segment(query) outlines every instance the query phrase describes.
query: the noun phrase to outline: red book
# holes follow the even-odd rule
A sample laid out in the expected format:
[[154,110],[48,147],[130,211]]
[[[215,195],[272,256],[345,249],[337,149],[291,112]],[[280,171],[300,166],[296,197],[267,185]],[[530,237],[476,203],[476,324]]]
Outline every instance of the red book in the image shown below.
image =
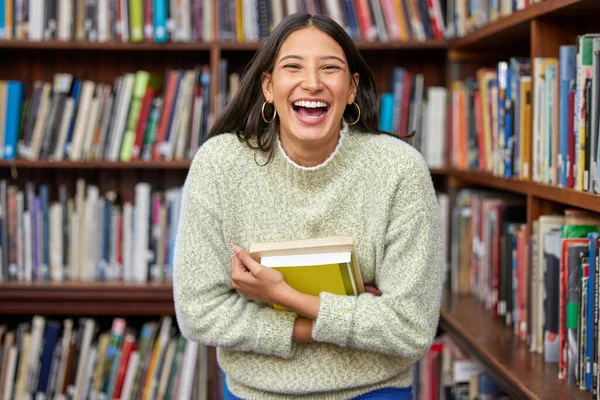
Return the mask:
[[161,160],[163,151],[161,151],[165,141],[168,139],[167,135],[171,125],[171,119],[176,98],[178,85],[182,75],[181,71],[173,70],[168,73],[168,77],[166,87],[164,94],[164,103],[157,130],[156,139],[153,150],[152,158],[154,161]]
[[403,86],[401,114],[399,129],[398,134],[402,137],[407,135],[408,124],[409,118],[409,111],[410,107],[413,76],[407,69],[404,74],[404,79]]
[[134,335],[127,334],[125,337],[122,348],[122,354],[117,373],[117,377],[115,382],[115,386],[113,394],[113,398],[119,399],[121,397],[121,393],[123,386],[126,373],[130,356],[132,352],[136,350],[136,343]]
[[140,157],[141,150],[143,143],[150,112],[153,100],[155,96],[155,89],[148,87],[142,101],[142,106],[140,112],[136,129],[136,133],[134,145],[132,151],[132,160],[138,160]]
[[153,0],[143,0],[144,24],[144,37],[145,41],[149,43],[153,42],[153,24],[154,26],[153,17]]

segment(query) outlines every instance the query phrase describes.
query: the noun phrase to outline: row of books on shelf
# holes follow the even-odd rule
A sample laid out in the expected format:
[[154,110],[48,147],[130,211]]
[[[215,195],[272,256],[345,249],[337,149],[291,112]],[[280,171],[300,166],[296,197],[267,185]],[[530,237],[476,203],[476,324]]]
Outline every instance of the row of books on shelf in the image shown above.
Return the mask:
[[501,18],[509,16],[513,13],[524,9],[537,3],[543,2],[543,0],[500,0],[478,1],[447,0],[447,38],[461,37],[466,35],[481,27],[496,21]]
[[78,281],[133,282],[170,282],[172,278],[174,247],[181,200],[181,188],[177,187],[164,190],[159,190],[144,182],[135,183],[133,202],[110,190],[101,193],[99,187],[78,178],[73,191],[68,185],[60,184],[55,187],[45,184],[24,183],[21,187],[10,183],[5,180],[0,180],[0,281],[47,282]]
[[423,74],[412,72],[402,67],[395,67],[392,72],[389,87],[379,95],[379,129],[386,132],[394,133],[402,137],[413,132],[415,133],[410,142],[415,148],[421,152],[427,163],[432,168],[441,168],[445,165],[444,142],[444,132],[446,128],[446,103],[447,91],[445,87],[431,86],[425,88]]
[[415,364],[413,376],[414,400],[468,400],[472,399],[505,400],[510,398],[485,371],[480,363],[459,349],[450,337],[443,332],[436,337],[427,353]]
[[210,69],[205,65],[189,70],[170,69],[163,76],[142,70],[116,77],[114,86],[85,79],[74,78],[71,74],[60,73],[55,75],[53,82],[34,81],[31,98],[26,99],[24,81],[0,81],[0,145],[3,150],[0,159],[11,160],[18,156],[30,160],[40,159],[82,161],[104,160],[111,161],[152,160],[176,160],[191,159],[206,136],[210,111]]
[[458,192],[452,212],[451,257],[451,289],[455,294],[471,294],[505,324],[512,327],[517,338],[526,344],[531,352],[542,354],[545,363],[559,363],[559,379],[598,395],[598,366],[599,340],[598,323],[600,292],[598,284],[600,280],[600,216],[582,211],[570,209],[558,214],[541,216],[533,222],[532,232],[528,231],[526,221],[526,204],[524,198],[493,191],[464,189]]
[[179,333],[170,316],[144,322],[139,329],[129,325],[125,319],[114,318],[110,329],[101,322],[91,318],[68,318],[61,321],[37,315],[30,320],[12,325],[0,324],[0,399],[42,398],[55,399],[117,399],[121,400],[146,398],[169,399],[206,399],[208,391],[208,352],[206,346],[188,340]]
[[32,7],[28,1],[0,0],[0,8],[7,11],[0,15],[0,40],[23,39],[38,41],[46,40],[108,42],[208,42],[215,40],[245,42],[263,41],[285,16],[299,12],[327,15],[340,24],[354,40],[377,41],[395,41],[443,39],[445,35],[445,11],[438,0],[429,1],[423,0],[237,0],[233,1],[205,0],[131,0],[108,0],[93,2],[66,0],[44,0]]
[[600,34],[587,34],[578,36],[576,45],[559,46],[560,58],[516,58],[498,63],[497,68],[480,68],[475,77],[453,82],[451,92],[451,122],[449,130],[450,165],[460,169],[479,170],[503,177],[521,179],[589,192],[600,193],[600,176],[598,160],[598,143],[600,136],[600,106],[598,102],[600,90]]

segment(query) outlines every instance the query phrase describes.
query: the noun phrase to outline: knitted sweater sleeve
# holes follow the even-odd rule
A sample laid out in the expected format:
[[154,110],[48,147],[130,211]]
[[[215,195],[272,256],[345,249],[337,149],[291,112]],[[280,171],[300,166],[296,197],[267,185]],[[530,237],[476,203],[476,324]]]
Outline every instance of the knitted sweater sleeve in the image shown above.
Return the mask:
[[292,356],[295,347],[292,338],[295,321],[295,313],[277,311],[268,306],[247,300],[232,288],[230,275],[232,250],[227,247],[221,230],[222,214],[219,198],[217,180],[210,162],[196,155],[183,188],[181,208],[177,231],[174,258],[173,284],[175,308],[178,325],[185,338],[212,346],[226,347],[232,350],[252,352],[288,358]]
[[338,345],[418,359],[427,351],[433,339],[438,324],[442,276],[441,226],[438,206],[428,169],[420,155],[412,154],[407,160],[412,165],[402,178],[397,188],[392,204],[384,240],[384,254],[381,262],[376,267],[376,285],[383,294],[378,297],[366,293],[356,297],[335,295],[323,292],[320,296],[320,308],[313,329],[313,339]]

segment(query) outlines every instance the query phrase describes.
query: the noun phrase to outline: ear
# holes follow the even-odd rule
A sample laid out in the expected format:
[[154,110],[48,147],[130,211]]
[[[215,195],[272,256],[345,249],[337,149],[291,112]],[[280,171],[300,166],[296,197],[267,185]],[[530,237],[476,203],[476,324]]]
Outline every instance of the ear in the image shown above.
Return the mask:
[[262,76],[261,77],[261,83],[263,94],[267,102],[271,103],[273,100],[273,94],[272,83],[271,74],[267,72],[263,72]]
[[351,80],[350,84],[350,88],[348,100],[348,104],[352,104],[354,101],[356,97],[358,88],[359,80],[359,75],[358,73],[354,73]]

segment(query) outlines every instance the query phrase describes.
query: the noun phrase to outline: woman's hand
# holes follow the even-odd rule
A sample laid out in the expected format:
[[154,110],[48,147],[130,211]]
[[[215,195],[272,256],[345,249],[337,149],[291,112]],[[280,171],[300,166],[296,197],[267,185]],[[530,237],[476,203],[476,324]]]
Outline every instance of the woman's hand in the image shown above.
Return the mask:
[[232,258],[231,263],[231,276],[233,288],[235,289],[246,298],[263,301],[273,304],[279,304],[279,295],[283,294],[289,287],[280,272],[274,269],[266,267],[257,262],[244,250],[236,246],[234,249],[235,254]]

